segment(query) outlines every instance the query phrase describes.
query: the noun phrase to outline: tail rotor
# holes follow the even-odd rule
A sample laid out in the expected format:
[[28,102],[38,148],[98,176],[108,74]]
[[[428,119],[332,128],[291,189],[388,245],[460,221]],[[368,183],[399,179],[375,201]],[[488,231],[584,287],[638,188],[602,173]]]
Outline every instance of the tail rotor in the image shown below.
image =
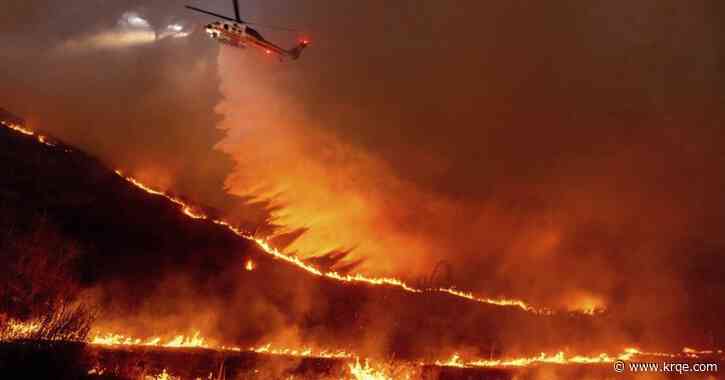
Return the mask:
[[289,51],[291,57],[296,60],[301,56],[302,52],[310,43],[308,39],[304,38],[300,39],[297,45]]

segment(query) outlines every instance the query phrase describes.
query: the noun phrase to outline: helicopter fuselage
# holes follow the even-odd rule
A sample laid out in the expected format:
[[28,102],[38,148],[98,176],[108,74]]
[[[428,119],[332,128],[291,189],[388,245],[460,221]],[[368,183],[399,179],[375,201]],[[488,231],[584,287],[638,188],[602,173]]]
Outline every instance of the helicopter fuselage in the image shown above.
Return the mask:
[[249,46],[259,48],[267,54],[275,54],[282,58],[293,58],[288,51],[264,39],[257,31],[242,23],[218,21],[207,25],[205,29],[208,36],[217,41],[234,47],[245,48]]
[[[275,55],[281,60],[288,58],[294,60],[298,59],[303,51],[309,44],[308,39],[300,39],[297,45],[288,50],[268,41],[256,30],[248,26],[255,23],[243,21],[240,16],[238,0],[233,0],[234,10],[234,18],[192,6],[186,5],[186,8],[201,13],[219,18],[226,21],[218,21],[205,25],[205,33],[211,38],[221,43],[240,48],[244,48],[249,46],[257,48],[269,55]],[[292,31],[292,29],[266,26],[269,28],[281,29]]]

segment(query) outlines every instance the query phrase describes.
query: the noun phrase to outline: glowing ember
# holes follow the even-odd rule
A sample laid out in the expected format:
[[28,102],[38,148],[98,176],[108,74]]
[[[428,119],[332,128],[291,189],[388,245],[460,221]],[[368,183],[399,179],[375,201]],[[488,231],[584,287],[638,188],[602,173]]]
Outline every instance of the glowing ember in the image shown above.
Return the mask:
[[254,262],[250,259],[246,261],[245,265],[245,269],[248,271],[252,271],[254,270],[256,266]]

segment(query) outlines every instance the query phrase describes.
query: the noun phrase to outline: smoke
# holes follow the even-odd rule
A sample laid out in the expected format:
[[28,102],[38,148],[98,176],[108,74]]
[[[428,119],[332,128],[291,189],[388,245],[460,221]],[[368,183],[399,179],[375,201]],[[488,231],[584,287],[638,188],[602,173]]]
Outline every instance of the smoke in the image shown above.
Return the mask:
[[145,2],[126,0],[99,5],[94,0],[63,3],[49,1],[15,2],[7,5],[0,17],[0,42],[3,46],[5,59],[0,76],[0,105],[27,119],[32,128],[41,130],[100,158],[113,168],[119,168],[158,188],[169,189],[234,215],[240,223],[259,224],[268,217],[264,205],[248,205],[245,201],[225,195],[223,182],[231,167],[231,161],[212,147],[222,136],[214,127],[219,119],[213,108],[220,100],[216,61],[216,44],[210,43],[203,33],[195,33],[198,19],[183,8],[184,1],[161,1]]
[[[648,2],[634,6],[473,4],[451,6],[433,2],[398,2],[393,8],[377,1],[360,6],[326,5],[323,16],[314,2],[295,14],[275,16],[314,25],[319,36],[298,65],[278,65],[246,52],[221,49],[219,63],[223,100],[217,109],[224,117],[219,126],[227,135],[217,148],[233,157],[236,166],[226,183],[231,193],[267,201],[276,206],[272,216],[279,225],[305,231],[286,250],[309,256],[336,250],[352,250],[349,259],[363,261],[358,270],[413,279],[427,277],[441,261],[449,270],[431,281],[440,285],[456,285],[488,295],[508,295],[563,309],[607,308],[621,321],[621,334],[638,339],[656,330],[694,322],[707,327],[688,330],[704,342],[718,326],[701,305],[713,305],[711,295],[723,292],[717,280],[722,274],[705,263],[720,259],[725,245],[717,232],[725,207],[716,190],[725,182],[719,171],[725,139],[718,125],[725,119],[717,104],[724,94],[713,83],[723,83],[719,28],[708,1],[686,6]],[[356,14],[356,22],[349,23],[346,14]]]
[[[300,61],[283,65],[249,51],[221,49],[193,30],[195,20],[183,13],[182,1],[126,1],[107,3],[11,2],[0,16],[0,40],[6,58],[0,76],[0,106],[26,117],[33,126],[74,144],[156,188],[175,191],[214,206],[247,227],[266,226],[271,217],[287,233],[288,251],[307,256],[351,250],[348,259],[361,271],[471,289],[485,295],[506,295],[553,307],[589,308],[607,305],[623,335],[638,338],[666,330],[707,343],[721,334],[723,258],[722,222],[725,211],[721,190],[724,184],[723,77],[722,5],[718,2],[643,1],[636,4],[551,4],[418,1],[335,3],[313,0],[299,6],[285,0],[249,3],[249,17],[292,26],[309,26],[313,44]],[[264,32],[269,40],[292,43],[290,35]]]
[[219,63],[224,99],[217,110],[225,116],[220,126],[229,136],[219,144],[218,148],[236,159],[236,169],[226,182],[233,194],[244,197],[255,197],[270,203],[275,210],[273,216],[275,223],[293,229],[309,229],[290,244],[289,250],[298,251],[307,256],[338,250],[353,249],[353,258],[366,259],[378,274],[394,272],[396,260],[391,251],[409,250],[408,265],[415,267],[416,256],[425,248],[413,237],[406,237],[399,233],[394,220],[385,220],[385,194],[415,191],[387,169],[384,162],[376,159],[357,147],[343,142],[336,136],[314,126],[314,121],[309,119],[293,100],[285,95],[284,88],[291,80],[288,67],[269,67],[251,52],[242,52],[231,49],[221,49]]
[[96,34],[77,39],[66,40],[58,49],[63,50],[102,49],[116,49],[138,45],[149,44],[167,38],[182,38],[190,36],[190,31],[185,30],[184,26],[179,24],[171,24],[164,26],[160,26],[157,30],[145,19],[133,11],[122,14],[115,28],[103,31]]

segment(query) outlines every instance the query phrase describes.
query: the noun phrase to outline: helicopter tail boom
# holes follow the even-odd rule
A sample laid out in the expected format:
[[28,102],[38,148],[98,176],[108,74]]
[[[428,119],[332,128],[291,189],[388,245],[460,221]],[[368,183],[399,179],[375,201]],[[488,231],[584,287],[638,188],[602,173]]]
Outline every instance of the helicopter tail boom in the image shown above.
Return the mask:
[[303,40],[298,43],[298,45],[293,48],[289,50],[289,55],[290,55],[292,59],[296,60],[300,57],[302,52],[309,44],[309,42],[305,40]]

